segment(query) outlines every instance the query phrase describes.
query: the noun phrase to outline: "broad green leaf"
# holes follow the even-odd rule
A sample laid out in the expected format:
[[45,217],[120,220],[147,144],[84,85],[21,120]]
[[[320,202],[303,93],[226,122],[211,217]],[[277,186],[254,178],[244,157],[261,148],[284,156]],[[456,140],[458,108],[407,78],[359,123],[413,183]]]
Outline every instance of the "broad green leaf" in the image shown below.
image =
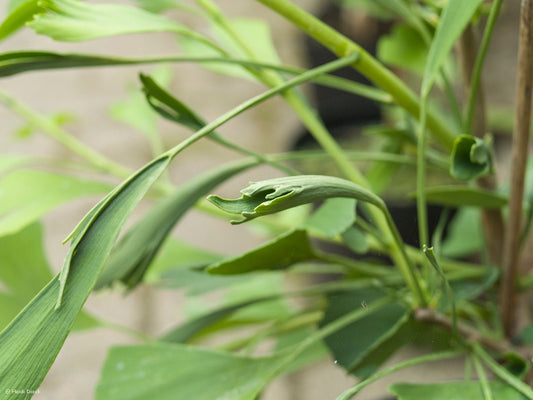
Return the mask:
[[[480,382],[472,381],[462,381],[460,382],[451,382],[431,384],[418,384],[398,383],[390,386],[389,390],[393,395],[398,396],[398,400],[422,400],[426,399],[437,400],[486,400],[483,394]],[[527,398],[511,387],[499,381],[490,381],[490,387],[494,400],[523,400]]]
[[3,177],[0,181],[0,236],[15,232],[33,222],[52,209],[68,201],[84,196],[107,193],[111,187],[107,184],[100,182],[82,179],[56,173],[32,170],[17,170]]
[[149,283],[158,282],[164,286],[168,285],[171,286],[177,285],[180,280],[180,274],[200,274],[210,276],[210,275],[191,270],[191,268],[197,268],[206,266],[220,260],[223,257],[207,250],[201,249],[171,237],[169,237],[165,242],[150,266],[144,277],[144,281]]
[[36,16],[28,25],[39,34],[43,34],[59,41],[82,41],[124,34],[158,32],[173,32],[179,34],[190,34],[189,30],[181,25],[169,19],[132,6],[117,4],[97,4],[73,0],[41,0],[39,4],[47,11]]
[[[383,362],[393,353],[412,339],[412,332],[408,309],[397,303],[392,303],[345,327],[332,335],[328,336],[325,341],[337,363],[350,372],[361,378],[367,377],[376,371]],[[328,296],[328,304],[321,326],[327,325],[358,308],[364,308],[383,298],[384,294],[377,289],[369,288],[364,288],[349,292],[332,294]]]
[[285,268],[295,263],[308,260],[313,258],[313,252],[307,234],[304,230],[295,230],[284,234],[249,252],[243,254],[214,264],[208,267],[207,272],[214,274],[238,274],[262,270],[272,270]]
[[96,390],[96,400],[144,400],[156,394],[159,400],[185,399],[190,400],[211,400],[215,399],[236,400],[254,400],[262,389],[274,376],[284,361],[283,356],[258,358],[240,356],[177,344],[150,344],[152,345],[119,347],[112,348],[105,363],[100,381]]
[[349,181],[331,176],[311,175],[302,175],[270,179],[253,183],[241,191],[243,197],[233,200],[226,200],[216,196],[209,196],[208,200],[226,212],[240,215],[242,219],[231,221],[236,224],[244,222],[257,217],[274,213],[304,204],[336,197],[342,197],[355,199],[373,204],[382,209],[384,208],[384,203],[380,198],[368,190]]
[[347,198],[332,198],[325,200],[318,210],[314,212],[306,222],[304,227],[318,232],[328,237],[333,237],[343,233],[355,222],[356,216],[356,200]]
[[428,95],[434,82],[448,55],[454,44],[470,21],[481,4],[483,0],[448,0],[430,47],[421,91],[424,98]]
[[[3,388],[25,388],[30,391],[38,388],[52,364],[72,327],[73,322],[80,311],[94,285],[108,255],[126,219],[149,188],[170,162],[170,157],[166,155],[152,161],[119,186],[95,206],[80,223],[71,236],[72,242],[61,273],[50,281],[0,334],[0,381]],[[5,396],[6,400],[31,399],[31,394],[21,395],[11,393]]]
[[427,199],[429,203],[455,207],[470,206],[492,209],[504,207],[507,203],[507,197],[503,195],[486,190],[473,187],[451,185],[449,186],[438,186],[427,188],[425,192]]
[[170,233],[172,229],[184,214],[202,197],[222,182],[247,169],[258,164],[256,160],[247,159],[224,166],[220,166],[201,175],[180,186],[174,193],[164,198],[140,219],[122,238],[110,254],[106,267],[96,285],[96,290],[105,287],[116,281],[122,281],[130,289],[136,286],[143,278],[149,266],[163,243]]
[[9,7],[7,16],[0,26],[0,42],[24,26],[25,23],[29,21],[37,14],[43,11],[43,9],[39,4],[39,0],[21,0],[23,1],[11,2]]
[[442,245],[442,255],[449,257],[460,257],[473,254],[481,249],[484,242],[479,209],[468,207],[462,207],[454,217],[449,226],[447,235]]
[[[34,223],[14,234],[0,237],[0,283],[6,291],[0,288],[0,330],[4,328],[24,307],[52,278],[52,274],[48,265],[42,244],[42,228],[40,224]],[[74,329],[85,329],[94,327],[98,325],[97,321],[86,313],[81,313],[77,319]]]
[[351,227],[342,233],[342,237],[343,241],[347,247],[353,251],[358,254],[364,254],[368,252],[369,246],[365,235],[359,228],[355,227]]
[[422,75],[424,71],[428,50],[427,46],[417,31],[410,27],[405,25],[395,25],[390,34],[380,38],[377,49],[377,55],[380,60],[386,64],[391,66],[400,68]]
[[484,140],[467,135],[464,135],[455,139],[452,151],[452,157],[450,169],[451,175],[458,179],[465,180],[474,179],[492,172],[492,152],[490,147]]

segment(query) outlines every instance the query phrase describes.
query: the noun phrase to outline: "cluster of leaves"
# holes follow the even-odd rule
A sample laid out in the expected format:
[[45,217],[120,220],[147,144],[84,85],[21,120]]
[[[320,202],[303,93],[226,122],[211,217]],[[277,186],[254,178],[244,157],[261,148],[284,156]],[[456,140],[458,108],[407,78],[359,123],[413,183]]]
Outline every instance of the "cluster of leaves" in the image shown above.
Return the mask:
[[[459,356],[475,366],[477,379],[435,384],[394,384],[389,390],[400,399],[533,399],[533,391],[523,381],[530,361],[513,352],[502,338],[494,291],[499,269],[487,262],[466,262],[461,257],[485,253],[480,227],[480,209],[501,211],[507,204],[507,193],[480,188],[475,180],[493,172],[491,141],[470,135],[469,112],[464,118],[451,82],[457,68],[449,52],[465,28],[489,12],[497,14],[501,2],[496,0],[489,7],[480,0],[346,0],[346,7],[358,7],[394,23],[392,31],[378,42],[378,62],[357,45],[286,0],[257,0],[278,12],[336,53],[340,58],[310,71],[281,64],[264,20],[230,19],[210,0],[198,0],[192,7],[173,0],[137,0],[135,4],[93,3],[77,0],[10,0],[6,19],[0,26],[0,41],[26,26],[55,40],[75,42],[133,33],[165,32],[178,37],[180,51],[177,56],[133,58],[39,51],[18,51],[0,54],[0,78],[45,69],[193,62],[213,72],[259,83],[268,89],[209,123],[168,90],[169,68],[160,68],[139,77],[140,87],[110,109],[111,116],[146,136],[155,158],[137,171],[130,171],[72,138],[58,119],[41,115],[2,91],[0,102],[27,121],[23,132],[38,131],[48,135],[77,155],[81,163],[103,178],[89,180],[78,175],[80,169],[56,160],[31,158],[23,155],[0,156],[0,324],[0,390],[25,387],[29,393],[39,387],[71,330],[109,325],[81,310],[91,291],[112,287],[126,292],[144,284],[185,290],[191,298],[217,291],[223,300],[163,335],[140,344],[111,348],[96,390],[96,399],[144,399],[149,397],[200,399],[256,399],[269,381],[332,354],[338,364],[363,381],[337,398],[350,399],[366,386],[390,372],[417,364]],[[271,155],[257,153],[223,137],[215,129],[246,110],[279,94],[323,148],[318,151]],[[297,86],[307,82],[325,85],[377,101],[390,113],[387,123],[369,129],[382,151],[345,151],[332,138]],[[260,247],[229,258],[178,241],[170,236],[183,215],[195,206],[214,214],[215,206],[237,217],[270,236]],[[70,248],[60,273],[52,277],[42,246],[41,216],[68,201],[88,195],[104,196],[84,217],[69,237]],[[179,152],[205,137],[246,157],[195,177],[180,186],[171,185],[163,173]],[[421,249],[405,244],[380,194],[402,171],[412,177],[417,191],[398,194],[404,200],[418,198]],[[235,201],[209,195],[212,205],[199,204],[217,185],[260,164],[271,164],[282,176],[251,184]],[[426,233],[425,203],[460,208],[443,241],[444,217],[431,238]],[[158,131],[158,117],[191,129],[191,136],[171,148],[165,148]],[[411,343],[427,349],[429,354],[380,371],[382,364],[397,350]],[[192,343],[244,326],[243,335],[216,348],[201,348]],[[125,221],[148,192],[156,199],[149,210],[117,240]],[[162,14],[170,9],[199,19],[209,26],[209,34],[200,33]],[[305,160],[334,162],[340,177],[305,174]],[[333,70],[352,65],[376,84],[376,88],[333,76]],[[405,70],[421,88],[419,97],[383,65]],[[311,283],[302,289],[288,291],[283,282],[294,277]],[[349,257],[318,245],[316,240],[346,247]],[[275,344],[268,355],[257,356],[254,350],[266,340]],[[426,186],[425,169],[438,175],[437,184]],[[420,310],[434,312],[436,324],[418,317]],[[428,100],[434,84],[443,96]],[[113,188],[107,184],[109,176],[123,181]],[[20,394],[10,393],[5,399],[21,398]],[[490,39],[490,23],[483,33]]]

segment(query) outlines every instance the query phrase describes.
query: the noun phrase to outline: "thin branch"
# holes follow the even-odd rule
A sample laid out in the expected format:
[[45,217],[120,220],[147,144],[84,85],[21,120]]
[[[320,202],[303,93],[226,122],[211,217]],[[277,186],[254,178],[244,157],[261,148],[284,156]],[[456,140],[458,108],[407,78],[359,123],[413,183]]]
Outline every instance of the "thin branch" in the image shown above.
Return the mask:
[[[489,349],[493,350],[499,353],[505,353],[514,350],[516,351],[508,341],[504,340],[497,340],[486,336],[472,327],[459,322],[457,325],[457,331],[461,337],[467,341],[478,343]],[[438,326],[448,331],[453,332],[453,322],[448,316],[438,313],[431,309],[425,309],[421,308],[414,311],[414,317],[419,321],[430,323]]]
[[504,267],[501,288],[501,308],[502,322],[505,334],[510,337],[515,333],[516,325],[516,312],[518,299],[516,286],[519,269],[520,239],[525,172],[528,154],[528,147],[531,113],[533,66],[533,0],[522,0],[521,7],[521,20],[519,38],[518,73],[516,99],[515,130],[513,136],[511,169],[511,189],[510,193],[508,225],[504,245]]

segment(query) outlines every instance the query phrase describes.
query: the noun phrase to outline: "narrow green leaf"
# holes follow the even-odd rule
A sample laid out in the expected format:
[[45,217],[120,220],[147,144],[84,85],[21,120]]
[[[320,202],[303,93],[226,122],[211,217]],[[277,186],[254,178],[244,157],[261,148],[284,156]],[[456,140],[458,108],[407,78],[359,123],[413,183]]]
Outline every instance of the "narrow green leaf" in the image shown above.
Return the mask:
[[[42,244],[43,240],[42,226],[35,222],[14,234],[0,237],[0,281],[6,290],[0,289],[0,330],[6,327],[9,323],[25,306],[52,278],[52,274],[46,258]],[[92,328],[98,325],[97,321],[88,314],[82,312],[77,319],[73,329],[85,329]]]
[[449,0],[446,5],[442,15],[429,51],[421,92],[423,97],[427,97],[438,74],[454,44],[470,21],[481,4],[483,0]]
[[[152,108],[148,105],[142,93],[136,88],[131,87],[128,91],[128,95],[126,99],[112,105],[109,109],[111,117],[132,127],[144,135],[152,145],[153,153],[157,155],[163,152],[163,148],[157,126],[157,121],[156,114]],[[166,66],[162,66],[154,70],[153,74],[155,79],[163,86],[167,86],[170,82],[171,78],[171,70]]]
[[[240,356],[177,344],[153,344],[142,346],[115,347],[110,352],[104,366],[101,379],[96,390],[96,400],[144,400],[156,393],[159,400],[174,400],[178,398],[190,400],[211,400],[215,399],[238,400],[253,400],[277,371],[285,358],[281,356],[258,358]],[[209,377],[208,382],[203,377]]]
[[238,274],[261,270],[266,270],[283,269],[297,262],[309,260],[313,258],[313,252],[307,234],[304,230],[295,230],[284,234],[251,251],[235,257],[219,262],[208,267],[207,272],[214,274]]
[[368,190],[347,180],[329,176],[311,175],[296,176],[277,178],[253,183],[241,191],[243,196],[239,199],[231,200],[226,200],[216,196],[209,196],[208,200],[226,212],[240,215],[242,219],[231,222],[237,224],[257,217],[274,213],[300,205],[335,197],[342,197],[355,199],[373,204],[382,209],[384,205],[381,199]]
[[493,209],[504,207],[507,203],[507,197],[503,195],[479,188],[465,186],[449,185],[444,186],[436,186],[428,188],[425,191],[426,196],[429,203],[455,207],[468,206],[479,207]]
[[347,198],[332,198],[325,200],[318,210],[314,212],[305,224],[305,228],[316,231],[327,237],[333,237],[342,233],[352,226],[356,219],[356,200]]
[[181,8],[181,4],[176,0],[135,0],[136,3],[142,8],[150,12],[158,14],[169,10],[177,8]]
[[132,6],[117,4],[94,4],[83,1],[69,0],[41,0],[39,4],[45,9],[45,13],[37,15],[28,25],[39,34],[43,34],[59,41],[81,41],[124,34],[158,32],[172,32],[180,34],[191,33],[188,29],[171,20]]
[[[38,388],[57,355],[74,321],[95,283],[97,278],[125,220],[152,184],[167,166],[170,161],[169,156],[163,156],[151,162],[113,191],[103,200],[85,217],[72,234],[72,243],[59,280],[56,276],[48,284],[0,334],[0,378],[3,388],[24,388],[30,391]],[[15,393],[5,395],[6,400],[31,399],[31,394],[19,395]]]
[[213,325],[227,318],[239,310],[255,304],[273,299],[276,296],[267,296],[255,299],[247,300],[218,308],[215,310],[186,322],[178,327],[171,330],[158,340],[165,342],[185,343],[200,336],[202,333]]
[[[402,383],[394,384],[389,387],[389,391],[394,395],[398,396],[398,400],[423,400],[427,399],[438,400],[485,400],[480,382],[468,381],[462,381],[460,382],[451,382],[432,384],[412,384]],[[512,388],[498,381],[491,381],[489,385],[494,398],[498,400],[523,400],[527,398]]]
[[52,209],[68,201],[84,196],[107,193],[112,186],[101,182],[86,180],[56,173],[32,170],[17,170],[3,177],[0,181],[0,236],[9,233],[13,233],[35,221]]
[[481,139],[468,135],[462,135],[455,139],[452,151],[452,156],[450,168],[451,175],[458,179],[465,180],[474,179],[492,172],[492,151],[490,145]]
[[39,0],[29,0],[25,1],[23,0],[15,3],[11,2],[8,10],[9,14],[0,26],[0,42],[24,26],[24,24],[32,19],[34,15],[44,11],[39,4]]
[[106,266],[96,285],[96,289],[100,289],[120,280],[130,289],[136,286],[143,278],[150,264],[156,255],[159,249],[173,228],[180,219],[201,197],[205,195],[220,183],[249,168],[258,164],[255,160],[248,159],[211,170],[182,185],[172,194],[163,199],[135,224],[122,238],[111,253]]

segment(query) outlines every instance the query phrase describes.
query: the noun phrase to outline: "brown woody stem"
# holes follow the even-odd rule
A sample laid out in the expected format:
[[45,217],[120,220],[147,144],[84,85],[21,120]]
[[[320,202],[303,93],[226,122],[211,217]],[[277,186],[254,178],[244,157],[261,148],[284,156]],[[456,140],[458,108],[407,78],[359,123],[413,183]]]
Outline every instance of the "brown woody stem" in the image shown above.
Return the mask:
[[503,267],[504,265],[501,288],[501,306],[502,322],[505,334],[509,337],[515,335],[518,297],[517,288],[517,280],[519,273],[521,224],[523,201],[525,172],[528,154],[528,147],[531,113],[533,66],[533,0],[522,0],[521,7],[521,18],[519,38],[518,71],[516,99],[515,130],[513,135],[511,171],[511,186],[509,204],[509,214],[504,244]]

